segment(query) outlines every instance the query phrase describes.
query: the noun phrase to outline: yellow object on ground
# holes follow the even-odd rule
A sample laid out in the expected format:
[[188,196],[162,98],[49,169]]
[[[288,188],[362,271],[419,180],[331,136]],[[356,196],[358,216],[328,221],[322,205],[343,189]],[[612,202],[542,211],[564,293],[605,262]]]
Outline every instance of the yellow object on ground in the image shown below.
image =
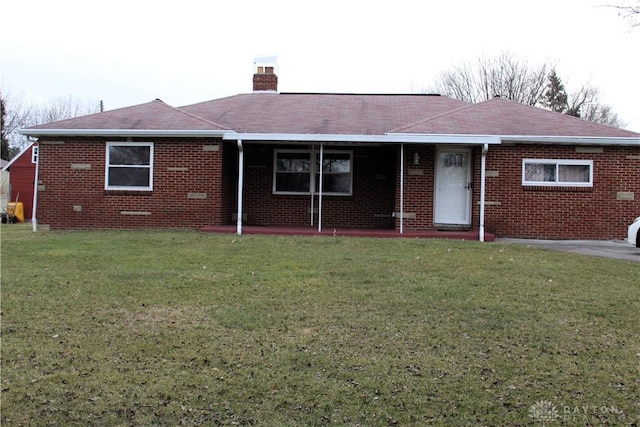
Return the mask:
[[9,202],[7,205],[7,214],[10,220],[14,217],[17,222],[24,222],[24,207],[22,202]]

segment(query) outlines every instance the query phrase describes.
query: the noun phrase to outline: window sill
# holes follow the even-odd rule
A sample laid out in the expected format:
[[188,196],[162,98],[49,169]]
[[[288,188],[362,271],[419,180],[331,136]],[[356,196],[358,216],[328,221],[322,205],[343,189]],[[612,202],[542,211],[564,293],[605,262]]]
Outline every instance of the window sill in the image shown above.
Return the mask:
[[153,192],[152,191],[132,190],[131,191],[127,190],[105,190],[105,196],[148,196],[148,197],[152,196]]
[[579,192],[586,193],[593,192],[593,187],[573,186],[560,186],[528,185],[524,185],[523,188],[524,191],[552,192]]
[[[272,192],[272,195],[277,196],[304,196],[308,197],[312,195],[315,197],[319,196],[319,193],[297,193],[293,192],[289,193],[283,192]],[[322,197],[351,197],[353,193],[326,193],[322,192]]]

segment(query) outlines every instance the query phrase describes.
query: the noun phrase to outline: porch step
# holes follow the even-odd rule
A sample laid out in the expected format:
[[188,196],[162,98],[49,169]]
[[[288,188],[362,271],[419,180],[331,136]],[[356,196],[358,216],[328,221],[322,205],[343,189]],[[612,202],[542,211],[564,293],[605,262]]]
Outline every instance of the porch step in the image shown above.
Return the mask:
[[[243,226],[242,233],[245,235],[296,235],[315,236],[360,237],[395,238],[432,238],[466,240],[471,240],[475,241],[479,240],[479,235],[478,231],[444,231],[434,230],[412,231],[406,231],[400,235],[399,230],[383,229],[357,229],[347,228],[343,229],[325,228],[320,232],[315,228],[307,227],[273,226]],[[223,225],[221,226],[205,226],[199,229],[202,232],[207,232],[229,234],[236,234],[236,225]],[[485,232],[485,242],[491,242],[495,240],[495,235]]]

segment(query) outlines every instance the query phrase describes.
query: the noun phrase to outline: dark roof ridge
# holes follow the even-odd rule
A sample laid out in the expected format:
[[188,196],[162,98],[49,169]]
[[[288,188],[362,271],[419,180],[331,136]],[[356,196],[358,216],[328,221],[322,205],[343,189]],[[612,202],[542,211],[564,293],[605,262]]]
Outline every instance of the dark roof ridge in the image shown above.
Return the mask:
[[353,93],[331,92],[279,92],[280,95],[316,95],[321,96],[321,95],[344,96],[400,96],[433,97],[439,97],[443,95],[437,93],[425,93],[421,94],[409,93]]

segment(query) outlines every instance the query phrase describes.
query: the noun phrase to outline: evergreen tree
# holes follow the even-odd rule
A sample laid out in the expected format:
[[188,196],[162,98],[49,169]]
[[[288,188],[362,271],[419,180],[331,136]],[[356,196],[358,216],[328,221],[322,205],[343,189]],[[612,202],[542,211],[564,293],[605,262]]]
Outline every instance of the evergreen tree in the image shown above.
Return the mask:
[[6,130],[5,123],[6,112],[4,99],[0,92],[0,158],[4,160],[9,160],[10,158],[9,144],[5,130]]
[[578,116],[577,112],[569,112],[568,100],[568,96],[561,80],[557,75],[555,69],[552,69],[548,79],[548,83],[544,94],[543,103],[545,107],[553,111],[561,113],[566,113],[571,115]]

